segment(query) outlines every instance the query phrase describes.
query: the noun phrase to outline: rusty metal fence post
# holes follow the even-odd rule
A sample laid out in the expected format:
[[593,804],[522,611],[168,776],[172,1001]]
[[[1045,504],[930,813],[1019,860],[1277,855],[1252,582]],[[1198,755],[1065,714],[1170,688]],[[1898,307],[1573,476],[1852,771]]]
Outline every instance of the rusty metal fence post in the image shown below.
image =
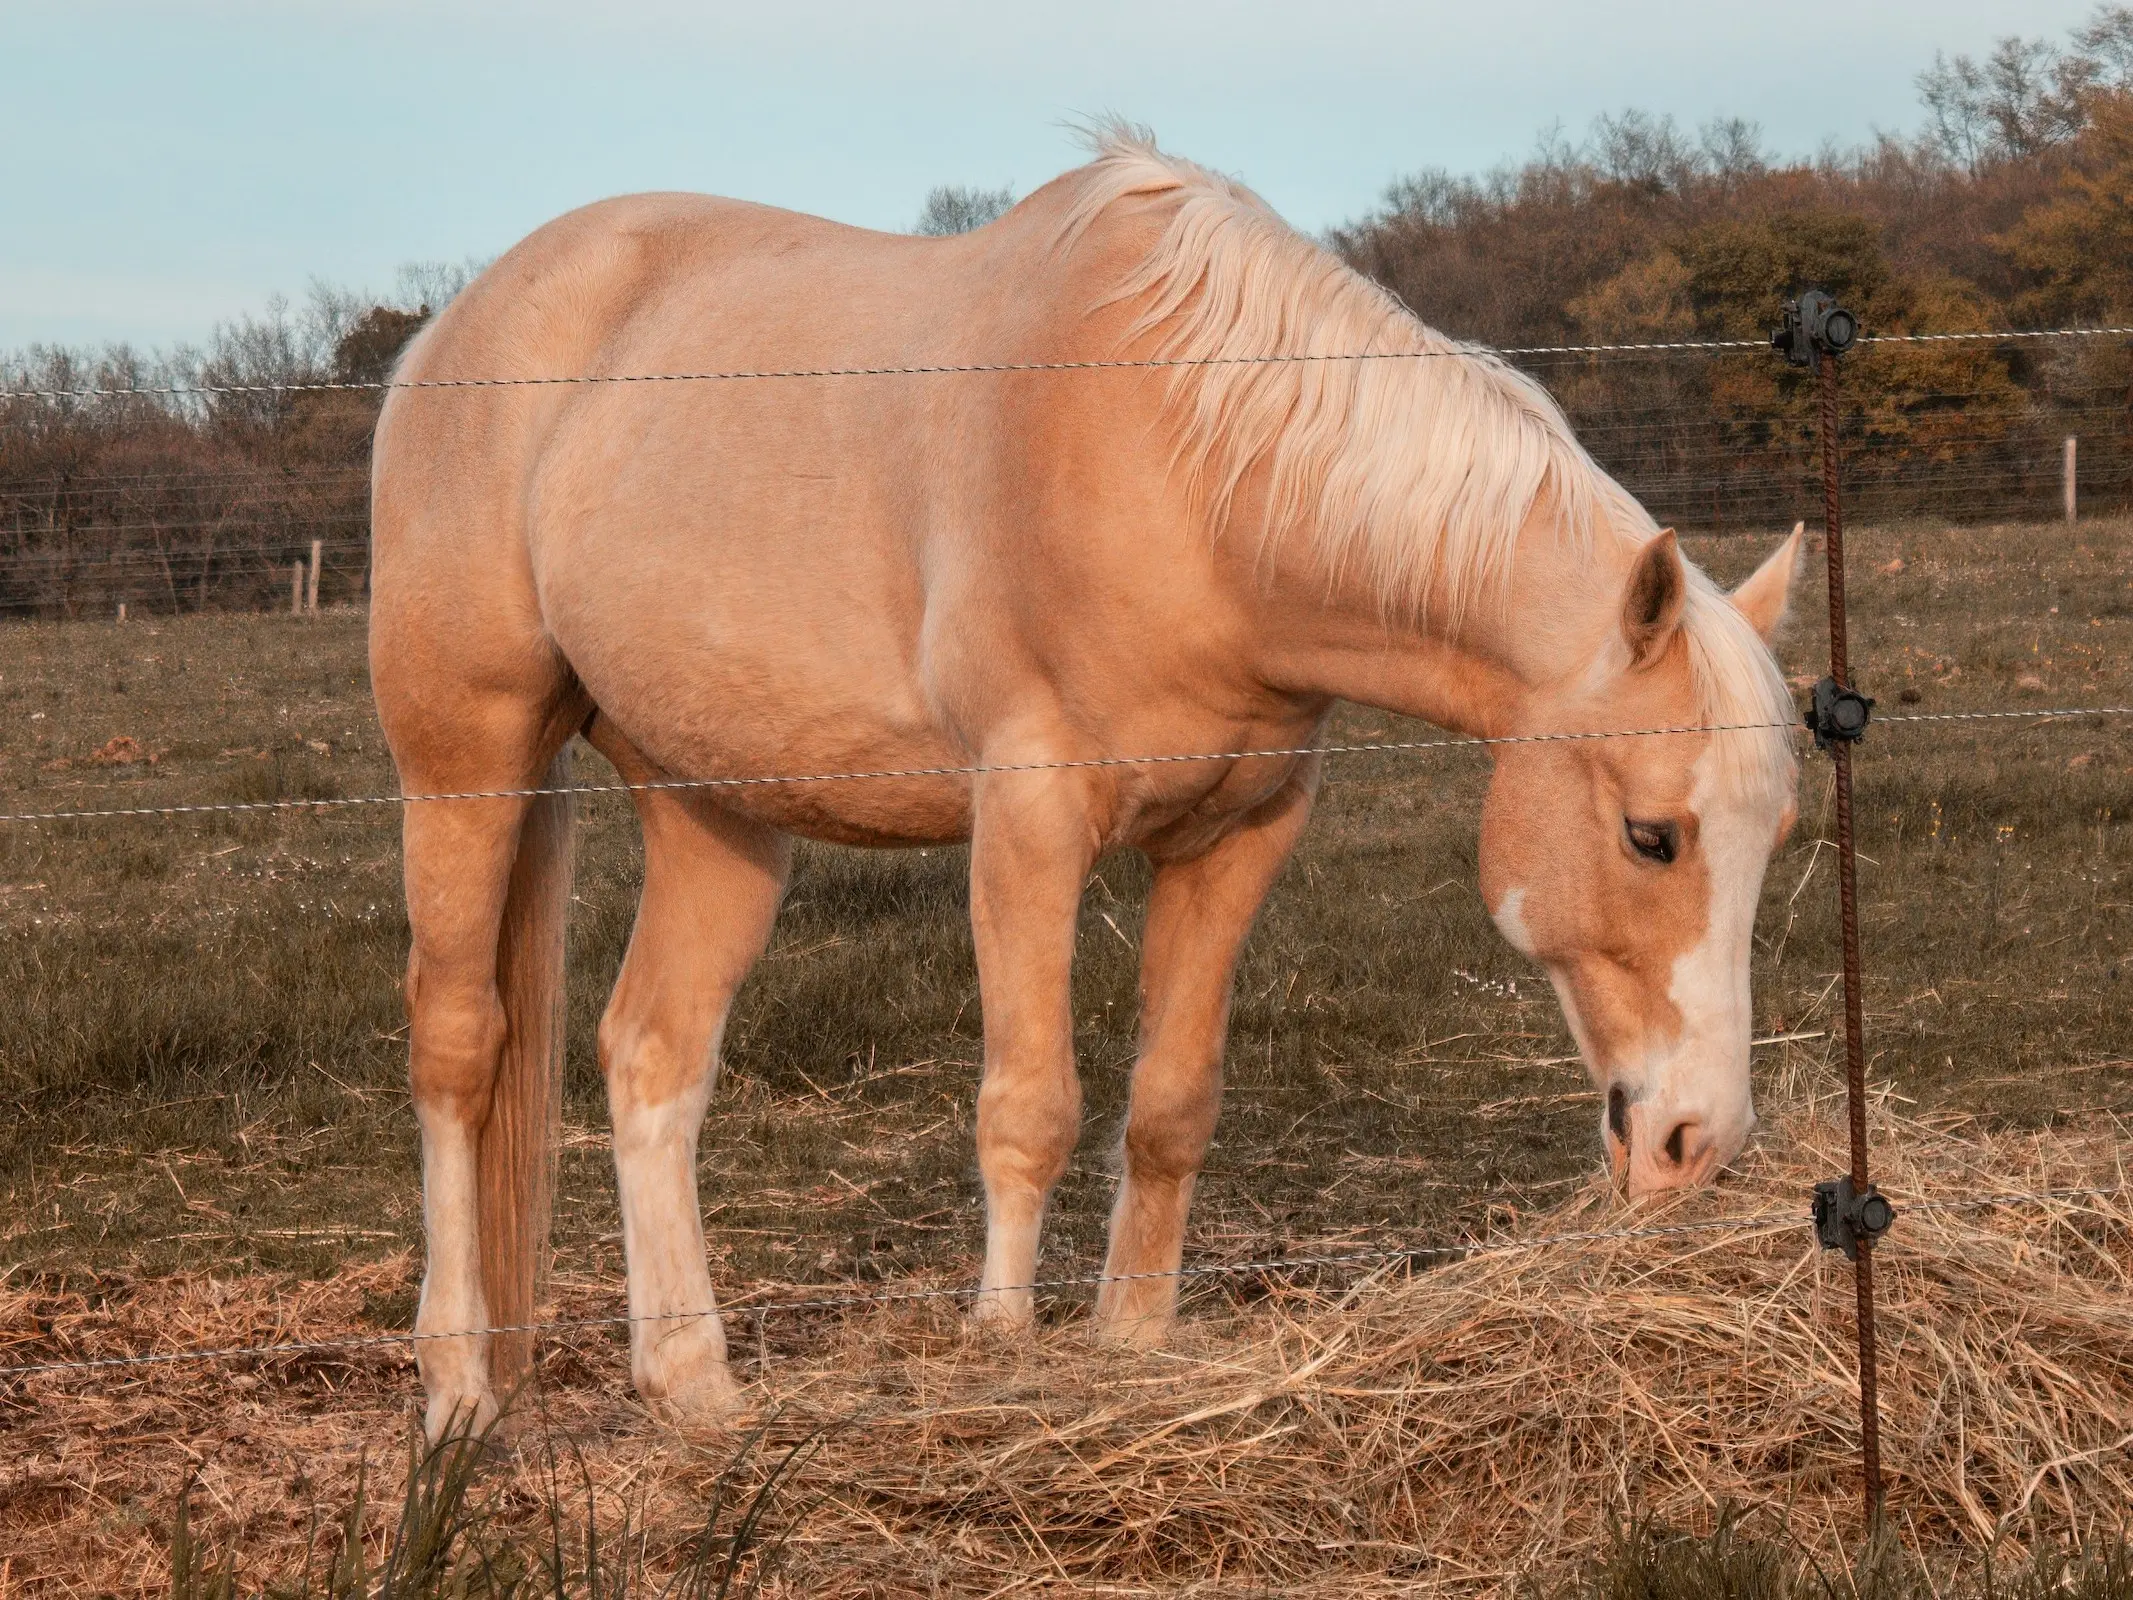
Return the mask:
[[[1855,1194],[1870,1192],[1865,1104],[1862,978],[1857,909],[1851,740],[1830,740],[1834,779],[1845,1017],[1845,1043],[1851,1185]],[[1837,360],[1833,354],[1818,352],[1817,364],[1830,631],[1830,674],[1840,691],[1852,689],[1848,658],[1847,616],[1837,434]],[[1879,1441],[1878,1383],[1872,1234],[1859,1238],[1854,1256],[1863,1486],[1866,1514],[1870,1526],[1881,1514],[1883,1495]]]
[[1865,1100],[1862,973],[1858,926],[1851,748],[1865,733],[1873,702],[1858,692],[1850,676],[1838,434],[1838,360],[1857,338],[1857,321],[1826,295],[1815,290],[1786,305],[1784,323],[1772,341],[1794,364],[1811,368],[1817,390],[1828,601],[1830,672],[1815,688],[1805,723],[1832,760],[1841,928],[1849,1146],[1849,1173],[1817,1185],[1813,1211],[1822,1245],[1843,1250],[1854,1262],[1863,1504],[1868,1534],[1879,1524],[1883,1509],[1873,1257],[1874,1240],[1893,1222],[1893,1209],[1871,1186]]

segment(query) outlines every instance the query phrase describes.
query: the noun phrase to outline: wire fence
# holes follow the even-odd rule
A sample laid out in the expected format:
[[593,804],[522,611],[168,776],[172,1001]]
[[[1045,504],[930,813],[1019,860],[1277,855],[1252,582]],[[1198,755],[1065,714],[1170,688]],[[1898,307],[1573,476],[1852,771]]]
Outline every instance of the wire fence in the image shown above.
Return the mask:
[[[1558,1231],[1522,1238],[1408,1244],[1227,1262],[1190,1264],[1165,1272],[1069,1275],[991,1290],[968,1284],[907,1286],[870,1291],[819,1293],[791,1299],[730,1303],[722,1309],[550,1319],[444,1330],[407,1330],[215,1347],[192,1347],[109,1356],[65,1357],[0,1366],[0,1380],[200,1363],[276,1359],[387,1348],[410,1348],[441,1340],[523,1334],[541,1336],[652,1324],[672,1326],[719,1315],[758,1322],[773,1317],[872,1309],[940,1301],[973,1302],[1007,1292],[1052,1293],[1099,1289],[1109,1284],[1156,1280],[1187,1282],[1273,1276],[1310,1270],[1372,1269],[1535,1254],[1571,1246],[1724,1234],[1738,1237],[1812,1228],[1813,1218],[1802,1211],[1771,1211],[1639,1227]],[[1908,1216],[2067,1204],[2133,1195],[2133,1183],[1994,1193],[1956,1199],[1904,1198],[1903,1209]]]
[[[0,392],[0,398],[51,400],[478,389],[488,388],[647,384],[1175,369],[1314,363],[1399,362],[1477,357],[1568,357],[1600,354],[1643,355],[1753,351],[1767,355],[1773,347],[1770,339],[1639,342],[1493,347],[1450,340],[1425,348],[1356,351],[1280,352],[1201,357],[1123,357],[1094,359],[792,367],[746,367],[658,373],[533,375],[351,381],[314,379],[239,384],[221,383],[57,388],[17,387]],[[2133,336],[2133,327],[2082,326],[2040,330],[1994,330],[1864,335],[1855,342],[1863,346],[2006,343]]]
[[[730,1304],[722,1309],[550,1319],[444,1330],[410,1330],[220,1347],[197,1347],[109,1356],[64,1358],[0,1366],[0,1380],[203,1362],[280,1359],[325,1353],[414,1346],[449,1339],[528,1334],[538,1336],[655,1324],[668,1327],[717,1316],[759,1319],[824,1312],[844,1312],[939,1301],[975,1302],[1006,1293],[1051,1293],[1099,1289],[1111,1284],[1159,1280],[1185,1282],[1272,1276],[1309,1270],[1369,1269],[1527,1255],[1573,1246],[1681,1238],[1709,1234],[1744,1236],[1812,1228],[1812,1217],[1795,1209],[1626,1228],[1557,1231],[1524,1238],[1409,1244],[1228,1262],[1193,1264],[1158,1272],[1071,1275],[988,1289],[968,1284],[907,1286],[870,1291],[814,1294],[802,1298]],[[2133,1194],[2133,1183],[1991,1194],[1954,1200],[1905,1200],[1905,1213],[1915,1215],[2101,1200]]]
[[[756,786],[933,780],[1279,758],[1287,760],[1598,739],[1805,730],[1787,721],[1341,743],[784,774],[745,774],[569,786],[0,812],[0,824],[48,825],[245,812],[304,811],[673,790],[714,791]],[[1206,360],[1144,359],[715,370],[682,372],[11,391],[0,395],[0,425],[8,405],[404,390],[463,390],[1036,374],[1299,362],[1371,362],[1472,355],[1469,346],[1425,350],[1274,354]],[[105,504],[101,522],[74,517],[73,497],[153,494],[185,480],[146,474],[21,479],[0,487],[0,528],[21,525],[43,495],[51,527],[119,543],[93,558],[67,547],[0,547],[0,610],[50,608],[86,570],[159,573],[170,597],[187,574],[204,597],[217,559],[278,568],[291,546],[261,546],[244,554],[128,548],[123,540],[228,529],[228,518],[125,520]],[[1764,430],[1762,456],[1740,466],[1739,434],[1654,439],[1652,408],[1594,405],[1581,431],[1603,459],[1621,458],[1624,482],[1656,509],[1706,496],[1747,509],[1815,493],[1803,476],[1812,442],[1807,433],[1772,444],[1767,433],[1787,416],[1736,424]],[[2059,464],[2040,456],[2047,430],[2067,426],[2115,428],[2113,448],[2088,482],[2107,499],[2133,491],[2133,427],[2106,383],[2059,389],[2049,406],[1996,431],[1962,419],[1958,431],[1888,442],[1891,482],[1918,463],[1920,450],[1943,452],[1942,482],[1977,505],[2036,495]],[[1057,1277],[1018,1287],[1031,1292],[1059,1293],[1144,1278],[1190,1280],[1425,1264],[1611,1242],[1711,1233],[1744,1236],[1809,1226],[1804,1211],[1768,1212],[1634,1228],[1565,1231],[1523,1239],[1421,1243],[1185,1266],[1170,1272]],[[469,1329],[409,1331],[40,1360],[0,1366],[0,1379],[75,1376],[190,1362],[269,1360],[483,1335],[547,1335],[715,1315],[710,1311],[566,1318]],[[289,520],[294,500],[315,493],[357,497],[364,487],[353,471],[301,480],[231,472],[217,485],[244,494],[282,493],[283,533],[352,525],[368,513],[350,498]],[[1724,340],[1516,348],[1494,354],[1547,365],[1566,388],[1579,361],[1770,352],[1766,341]],[[1820,367],[1824,518],[1832,556],[1833,681],[1845,688],[1834,366]],[[969,1302],[1000,1289],[910,1285],[739,1305],[731,1310],[758,1318],[946,1300]],[[2026,345],[2133,337],[2133,327],[1882,335],[1861,341],[1871,349]],[[1875,726],[2019,721],[2047,727],[2079,719],[2133,717],[2133,706],[2093,705],[1876,715]],[[1858,1240],[1866,1494],[1878,1511],[1878,1463],[1874,1455],[1871,1238]],[[1873,393],[1847,417],[1874,449],[1873,428],[1918,419],[1918,402],[2006,399],[2004,385],[1911,390],[1877,413]],[[2105,1199],[2133,1193],[2133,1184],[1906,1201],[1913,1214]],[[1855,921],[1848,876],[1845,903],[1855,1182],[1865,1188]],[[1873,504],[1878,477],[1853,460],[1840,480]],[[1849,790],[1839,762],[1841,852],[1849,866]],[[350,539],[332,545],[333,556],[353,567],[364,547]]]
[[[288,570],[321,541],[320,604],[360,603],[367,585],[368,449],[375,407],[393,390],[494,391],[1066,375],[1215,366],[1401,362],[1471,355],[1482,347],[1449,343],[1424,349],[1280,352],[1188,360],[1170,357],[719,369],[613,374],[490,374],[415,380],[286,380],[144,386],[16,387],[0,391],[0,617],[111,617],[122,603],[133,613],[281,609],[289,599]],[[1980,520],[2051,516],[2064,498],[2064,441],[2079,440],[2079,502],[2090,514],[2133,508],[2133,332],[2106,327],[1869,335],[1852,358],[1858,379],[1846,391],[1847,495],[1856,515]],[[1770,364],[1768,341],[1747,339],[1514,346],[1492,352],[1544,381],[1595,458],[1662,520],[1694,532],[1743,532],[1811,515],[1814,419],[1806,386]]]
[[[703,791],[857,782],[909,781],[1137,767],[1416,752],[1600,740],[1780,731],[1797,736],[1809,731],[1798,723],[1775,721],[1684,725],[1638,729],[1541,732],[1527,734],[1246,748],[1209,752],[1187,752],[790,774],[768,774],[453,791],[77,809],[0,813],[0,824],[28,824],[277,811],[324,812],[348,808],[620,794]],[[2041,725],[2073,719],[2133,717],[2133,706],[2087,706],[1897,714],[1875,717],[1875,726],[1986,721],[2024,721]]]

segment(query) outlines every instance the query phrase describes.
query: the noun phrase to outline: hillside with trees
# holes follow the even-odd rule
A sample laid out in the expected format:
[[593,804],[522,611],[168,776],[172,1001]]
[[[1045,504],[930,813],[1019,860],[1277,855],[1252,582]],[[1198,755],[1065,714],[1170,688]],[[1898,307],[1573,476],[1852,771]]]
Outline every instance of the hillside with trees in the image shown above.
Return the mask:
[[[2133,324],[2133,8],[2105,6],[2063,43],[2005,38],[1985,60],[1939,57],[1917,77],[1925,124],[1913,135],[1884,134],[1868,147],[1786,162],[1766,152],[1753,125],[1719,120],[1688,136],[1669,119],[1633,112],[1599,119],[1581,144],[1550,134],[1526,163],[1474,178],[1428,169],[1392,186],[1378,212],[1333,232],[1335,248],[1439,329],[1498,347],[1764,339],[1784,298],[1810,285],[1835,293],[1877,335]],[[2050,503],[2063,436],[2082,436],[2087,481],[2124,498],[2133,367],[2124,339],[1872,346],[1851,358],[1845,371],[1854,490],[1870,509],[2001,515]],[[1780,517],[1799,497],[1807,399],[1804,376],[1759,352],[1696,358],[1621,355],[1531,360],[1604,460],[1667,515],[1697,523]]]

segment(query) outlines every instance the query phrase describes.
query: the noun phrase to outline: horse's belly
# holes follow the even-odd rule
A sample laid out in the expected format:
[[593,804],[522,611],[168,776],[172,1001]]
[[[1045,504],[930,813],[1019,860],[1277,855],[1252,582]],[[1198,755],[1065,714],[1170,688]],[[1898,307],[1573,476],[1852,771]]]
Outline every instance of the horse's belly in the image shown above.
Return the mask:
[[716,675],[688,683],[672,680],[655,695],[594,692],[603,716],[609,717],[653,767],[652,777],[701,783],[718,804],[791,833],[838,843],[877,846],[944,843],[969,837],[969,777],[952,772],[965,761],[941,740],[869,722],[845,704],[834,723],[823,713],[809,714],[797,699],[793,716],[776,716],[746,693],[723,695]]
[[856,780],[835,783],[763,786],[721,798],[721,803],[785,832],[831,843],[875,847],[945,844],[967,840],[971,830],[968,779]]
[[720,804],[790,832],[840,843],[875,845],[946,842],[968,837],[969,777],[941,771],[966,764],[961,752],[936,723],[878,614],[827,625],[819,612],[804,622],[759,589],[743,595],[704,593],[685,568],[673,568],[655,590],[610,582],[550,606],[550,631],[599,710],[649,763],[654,777],[703,782]]

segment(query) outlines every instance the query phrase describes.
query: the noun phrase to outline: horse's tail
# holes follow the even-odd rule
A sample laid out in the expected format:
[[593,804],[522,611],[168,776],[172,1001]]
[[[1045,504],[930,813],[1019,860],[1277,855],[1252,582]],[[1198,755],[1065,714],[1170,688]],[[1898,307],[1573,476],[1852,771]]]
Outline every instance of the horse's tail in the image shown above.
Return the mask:
[[[523,1328],[533,1322],[547,1266],[565,1040],[564,1013],[565,930],[572,877],[572,799],[567,793],[542,795],[529,803],[511,872],[498,944],[496,981],[505,1019],[505,1033],[489,1116],[480,1135],[478,1160],[480,1251],[484,1293],[491,1327]],[[530,1374],[534,1336],[524,1331],[492,1336],[490,1373],[500,1399],[507,1398]],[[551,763],[541,788],[568,789],[570,777],[568,748]]]

